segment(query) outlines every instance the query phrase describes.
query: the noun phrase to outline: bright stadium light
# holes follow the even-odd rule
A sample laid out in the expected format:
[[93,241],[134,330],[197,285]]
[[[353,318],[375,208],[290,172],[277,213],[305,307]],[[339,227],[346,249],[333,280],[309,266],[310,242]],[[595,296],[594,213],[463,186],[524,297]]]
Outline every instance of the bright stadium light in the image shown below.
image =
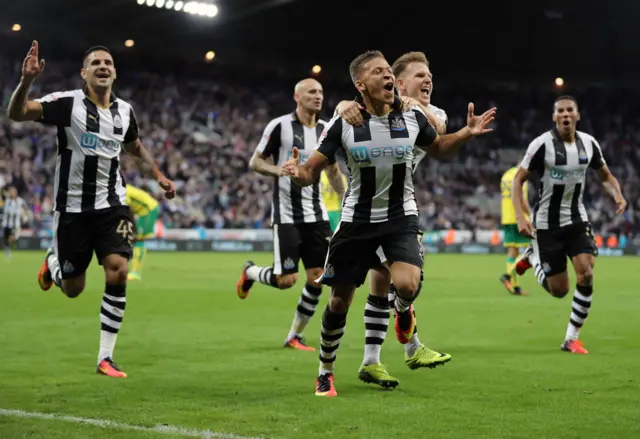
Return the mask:
[[129,48],[133,47],[135,43],[134,40],[130,39],[129,39],[125,41],[125,47]]
[[174,10],[177,12],[181,12],[211,18],[215,17],[218,14],[219,10],[217,6],[205,0],[203,1],[166,0],[135,0],[141,6],[145,5],[149,7],[165,8],[169,10]]
[[216,56],[214,51],[208,51],[205,56],[205,60],[209,62],[213,60],[215,57]]
[[555,80],[555,85],[558,87],[562,87],[564,84],[564,79],[561,77],[557,77]]
[[21,25],[16,23],[12,27],[12,31],[17,32],[21,31],[22,27]]
[[312,68],[312,73],[314,74],[318,74],[322,71],[322,67],[319,65],[314,65]]

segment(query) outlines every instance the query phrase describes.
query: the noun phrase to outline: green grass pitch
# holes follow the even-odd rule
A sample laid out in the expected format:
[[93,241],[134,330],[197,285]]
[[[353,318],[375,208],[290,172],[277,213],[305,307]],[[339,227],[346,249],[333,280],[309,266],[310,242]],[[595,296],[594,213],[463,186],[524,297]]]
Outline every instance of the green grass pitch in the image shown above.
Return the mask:
[[[393,392],[358,382],[357,371],[362,357],[364,337],[363,310],[368,288],[360,288],[350,312],[346,334],[338,352],[336,375],[337,399],[320,398],[313,395],[318,363],[317,354],[282,349],[303,281],[289,291],[278,291],[257,284],[246,301],[238,300],[234,287],[243,261],[249,257],[259,264],[270,264],[270,254],[149,253],[142,282],[129,284],[127,311],[114,358],[129,375],[127,380],[114,380],[95,374],[103,275],[96,263],[89,268],[87,289],[78,299],[67,299],[55,288],[45,293],[38,289],[35,278],[44,253],[20,252],[8,263],[0,259],[0,408],[94,418],[141,426],[170,425],[244,436],[276,439],[353,438],[532,438],[640,438],[640,362],[638,318],[640,299],[637,280],[640,258],[598,258],[593,308],[581,337],[591,354],[583,357],[559,351],[571,309],[571,298],[553,299],[537,285],[529,272],[522,283],[531,297],[510,297],[497,280],[506,259],[498,256],[435,255],[427,257],[425,286],[416,307],[421,338],[428,346],[451,353],[454,359],[442,368],[411,371],[404,365],[402,348],[395,339],[392,327],[382,352],[383,361],[401,383]],[[130,431],[61,421],[0,415],[0,438],[134,438],[179,437],[151,432]],[[320,317],[327,300],[326,293],[306,333],[307,341],[318,348]]]

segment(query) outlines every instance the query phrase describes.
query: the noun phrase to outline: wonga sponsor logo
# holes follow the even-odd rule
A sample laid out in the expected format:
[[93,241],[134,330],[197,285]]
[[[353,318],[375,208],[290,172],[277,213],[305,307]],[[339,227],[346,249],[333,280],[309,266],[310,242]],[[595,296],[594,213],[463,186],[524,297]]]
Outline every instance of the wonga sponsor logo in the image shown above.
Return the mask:
[[97,135],[90,133],[83,133],[80,140],[80,144],[82,148],[92,150],[96,150],[97,148],[101,148],[108,149],[113,151],[117,151],[121,146],[120,142],[112,140],[106,140],[100,139]]
[[399,159],[409,158],[413,158],[413,146],[403,146],[400,145],[396,146],[388,146],[371,148],[364,146],[359,146],[348,148],[355,162],[362,163],[371,163],[372,159],[388,157]]

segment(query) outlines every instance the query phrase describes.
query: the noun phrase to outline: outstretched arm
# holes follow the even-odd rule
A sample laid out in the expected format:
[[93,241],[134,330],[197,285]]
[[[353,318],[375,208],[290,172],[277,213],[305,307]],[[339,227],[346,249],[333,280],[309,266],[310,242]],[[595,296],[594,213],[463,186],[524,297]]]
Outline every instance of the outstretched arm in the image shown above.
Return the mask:
[[494,121],[496,112],[497,111],[495,107],[478,116],[474,115],[474,105],[470,102],[468,109],[467,125],[455,133],[438,136],[434,142],[427,149],[428,154],[436,158],[445,158],[454,155],[467,141],[473,137],[482,135],[494,131],[487,127]]

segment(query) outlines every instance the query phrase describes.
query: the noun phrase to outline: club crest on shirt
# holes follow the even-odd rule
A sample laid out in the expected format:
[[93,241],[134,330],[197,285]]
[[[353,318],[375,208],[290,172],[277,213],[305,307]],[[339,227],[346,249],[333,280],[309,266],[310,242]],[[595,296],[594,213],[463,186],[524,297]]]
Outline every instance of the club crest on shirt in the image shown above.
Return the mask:
[[391,121],[391,127],[390,125],[391,130],[395,131],[399,131],[406,130],[406,126],[404,120],[400,117],[394,117]]
[[586,151],[582,150],[580,150],[579,155],[579,159],[585,161],[583,160],[588,160],[588,157]]
[[123,127],[122,120],[120,116],[121,115],[116,114],[113,118],[113,123],[115,128],[121,128]]

